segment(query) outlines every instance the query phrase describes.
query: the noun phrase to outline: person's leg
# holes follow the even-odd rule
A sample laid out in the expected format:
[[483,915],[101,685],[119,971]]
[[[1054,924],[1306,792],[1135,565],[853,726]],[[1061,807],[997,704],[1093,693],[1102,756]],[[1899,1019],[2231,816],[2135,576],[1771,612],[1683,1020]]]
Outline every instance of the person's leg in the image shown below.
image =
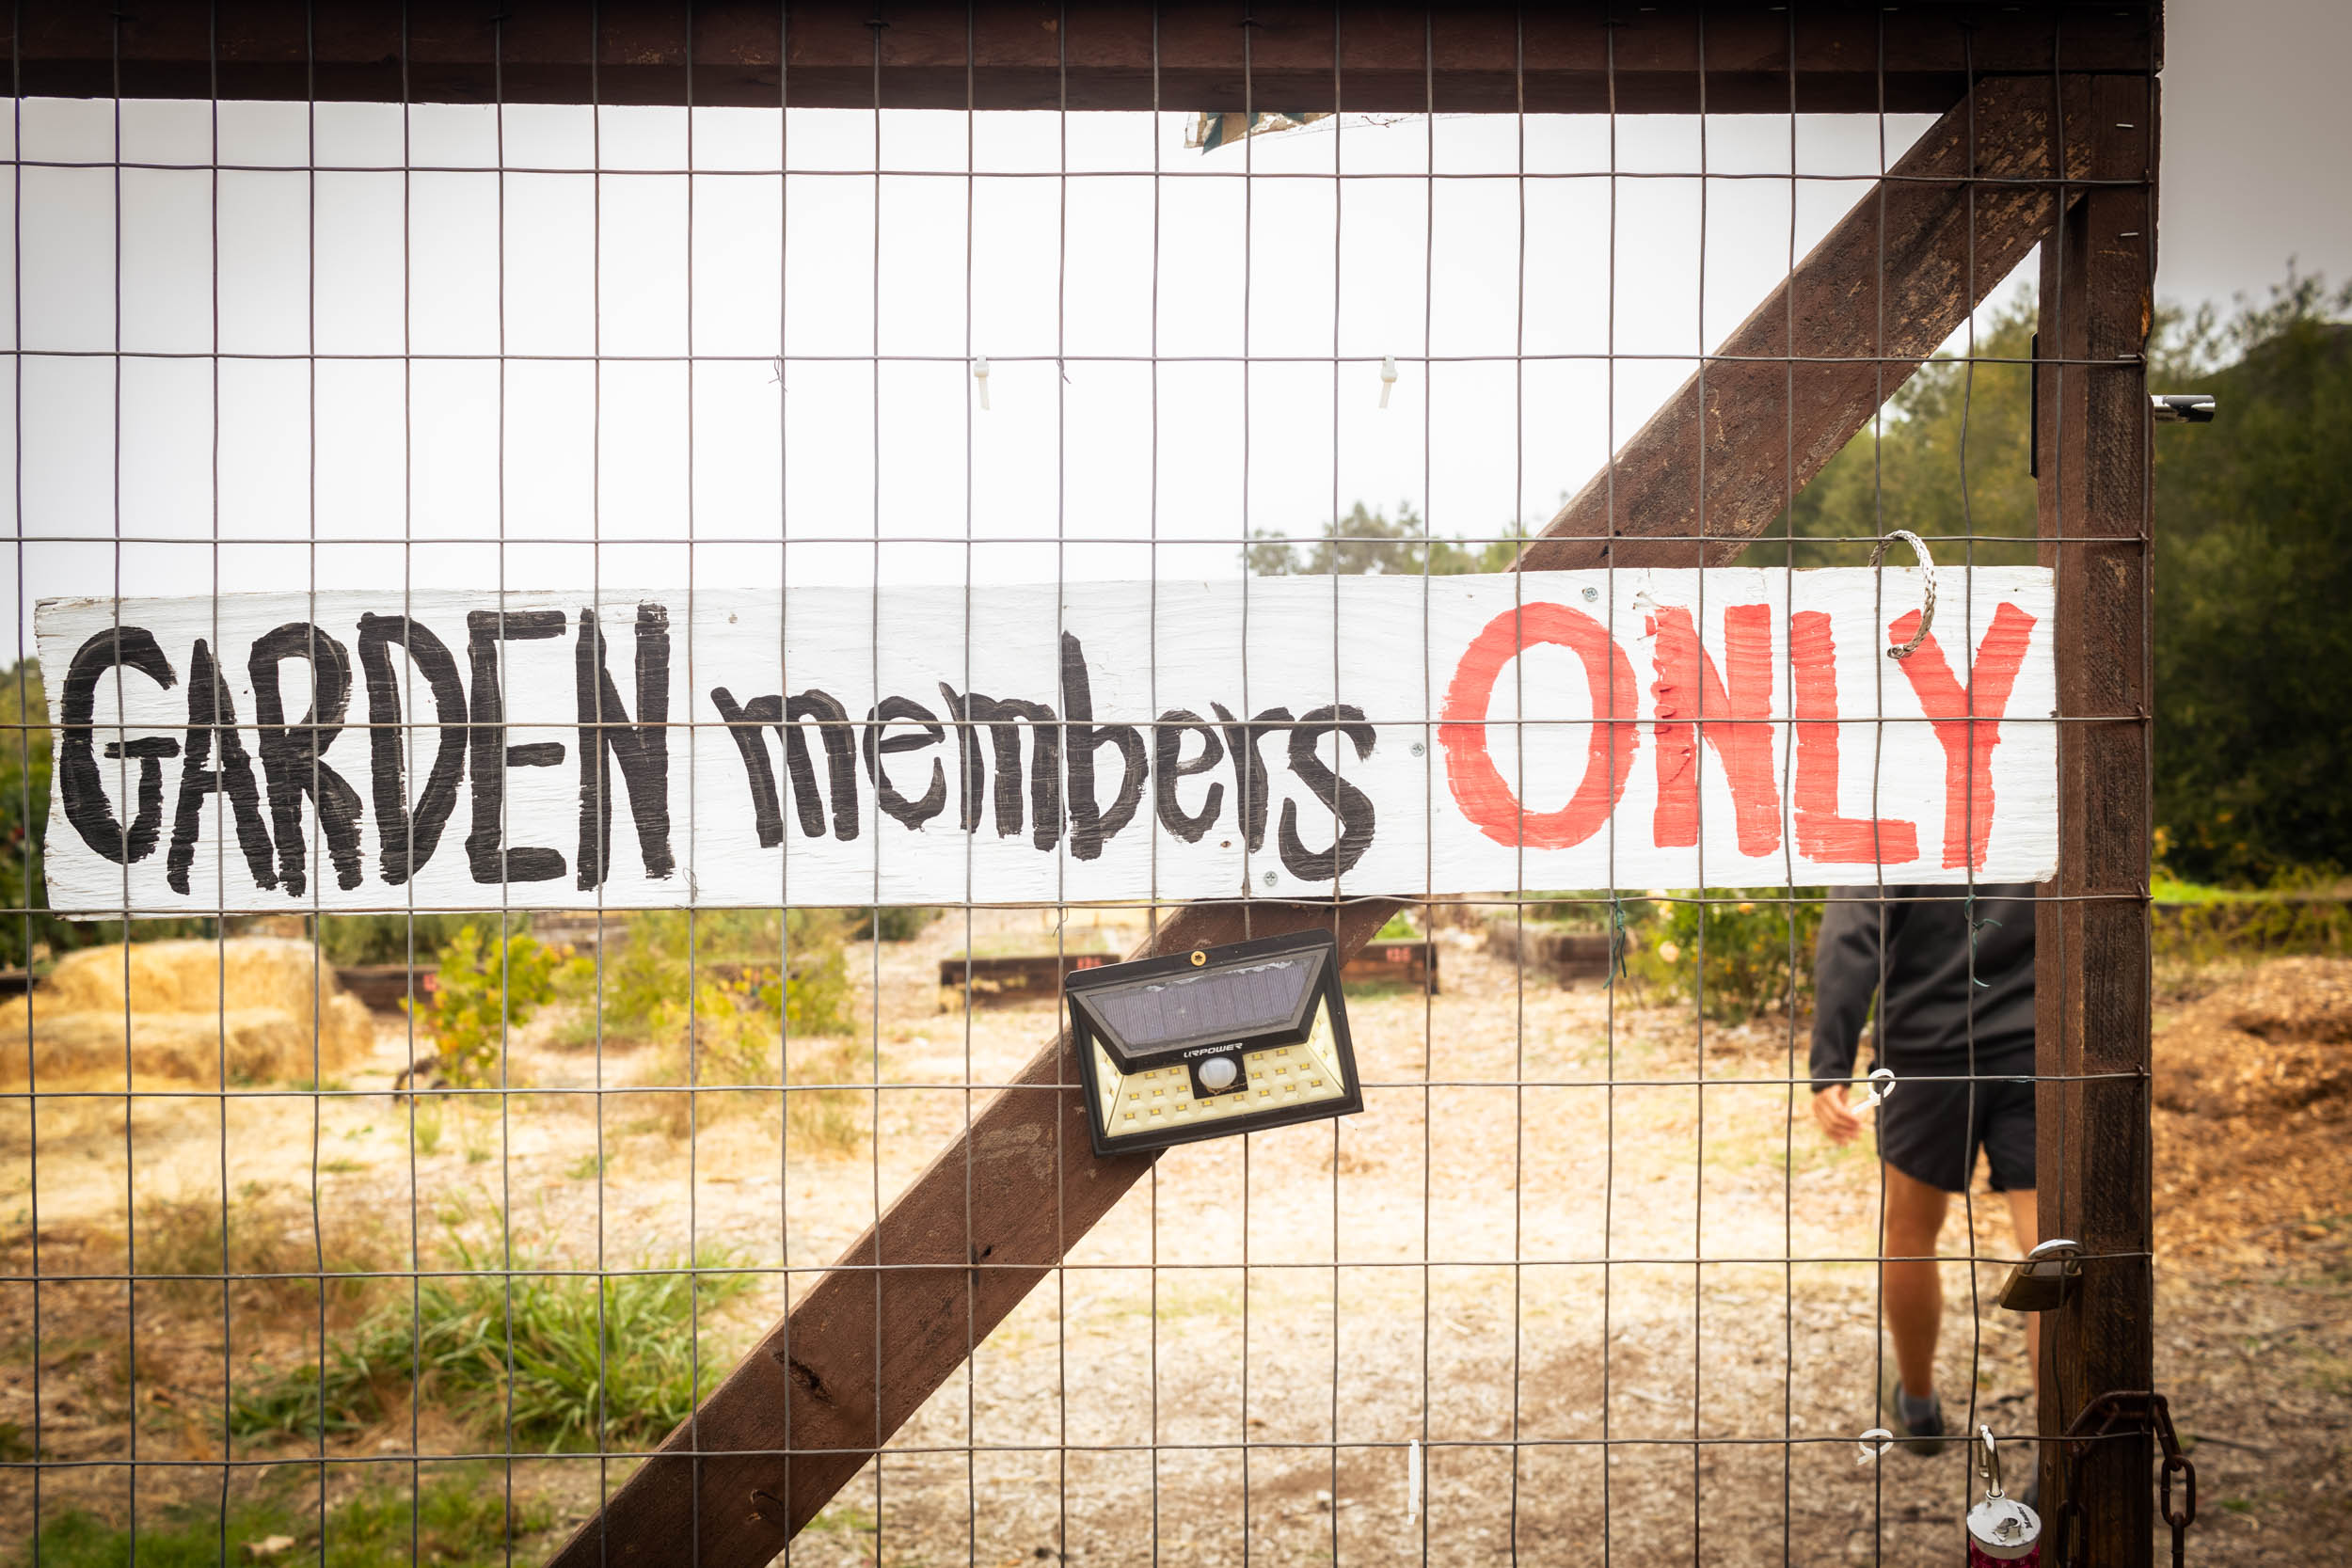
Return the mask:
[[[2033,1189],[2007,1191],[2003,1194],[2010,1211],[2017,1249],[2022,1259],[2039,1243],[2037,1194]],[[2041,1313],[2026,1313],[2026,1329],[2033,1386],[2038,1400],[2042,1382],[2042,1366],[2039,1355],[2042,1318]]]
[[1885,1323],[1891,1338],[1903,1392],[1921,1401],[1934,1393],[1933,1362],[1940,1328],[1942,1302],[1939,1266],[1933,1256],[1947,1210],[1947,1193],[1907,1175],[1891,1164],[1884,1165],[1885,1185],[1882,1292]]

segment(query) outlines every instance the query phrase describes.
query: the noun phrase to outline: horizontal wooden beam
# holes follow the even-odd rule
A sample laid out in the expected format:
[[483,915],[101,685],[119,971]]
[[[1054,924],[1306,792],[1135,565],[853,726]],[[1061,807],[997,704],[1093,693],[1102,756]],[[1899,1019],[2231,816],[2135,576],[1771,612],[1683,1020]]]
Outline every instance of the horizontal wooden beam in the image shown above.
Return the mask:
[[[2055,112],[2062,85],[2049,78],[2004,78],[1980,83],[1967,101],[1943,117],[1747,319],[1523,551],[1524,569],[1576,569],[1604,565],[1682,567],[1725,563],[1769,526],[1788,503],[2053,230],[2065,197],[2056,178],[2084,179],[2091,168],[2084,137],[2061,138]],[[2094,78],[2064,77],[2063,93],[2079,114],[2087,109]]]
[[1691,113],[1731,112],[1942,112],[1982,75],[2150,71],[2158,61],[2160,8],[2154,1],[1867,4],[1824,0],[1787,7],[1619,0],[1533,7],[1486,2],[1420,8],[1347,0],[1320,4],[1228,0],[1064,5],[1055,0],[606,0],[596,8],[563,0],[241,0],[111,8],[70,0],[24,0],[11,40],[15,90],[33,96],[659,104],[848,107],[1128,110],[1345,109],[1388,112]]

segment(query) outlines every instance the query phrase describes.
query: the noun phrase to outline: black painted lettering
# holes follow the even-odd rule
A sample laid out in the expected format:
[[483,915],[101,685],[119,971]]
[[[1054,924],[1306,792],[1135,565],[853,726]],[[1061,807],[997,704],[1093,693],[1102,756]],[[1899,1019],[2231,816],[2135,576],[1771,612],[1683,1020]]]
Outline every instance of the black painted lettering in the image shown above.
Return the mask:
[[1293,714],[1285,707],[1266,708],[1247,724],[1240,722],[1220,704],[1211,703],[1224,731],[1228,754],[1233,765],[1236,783],[1237,815],[1248,849],[1254,852],[1263,847],[1268,813],[1270,774],[1257,747],[1265,736],[1290,727]]
[[[1066,757],[1072,854],[1081,862],[1099,858],[1105,844],[1136,816],[1148,770],[1141,734],[1131,724],[1093,725],[1089,677],[1079,640],[1065,631],[1061,637],[1064,707],[1067,718]],[[1106,745],[1118,749],[1123,770],[1111,807],[1101,809],[1095,792],[1095,752]]]
[[1060,730],[1053,707],[1018,699],[996,700],[975,691],[962,698],[961,706],[976,746],[978,728],[985,725],[990,731],[995,767],[993,792],[995,829],[998,837],[1019,836],[1024,824],[1022,739],[1025,729],[1032,737],[1029,775],[1029,816],[1034,847],[1049,851],[1058,843],[1062,825],[1061,762]]
[[[301,816],[304,799],[310,800],[341,889],[356,889],[362,880],[359,823],[361,804],[358,791],[321,757],[342,730],[351,687],[349,654],[338,641],[310,623],[288,623],[255,641],[248,659],[248,674],[254,688],[258,742],[277,845],[280,884],[291,896],[305,892],[308,851]],[[290,726],[285,721],[278,667],[289,658],[306,660],[311,671],[312,698],[303,719]]]
[[1351,742],[1359,760],[1368,757],[1375,743],[1375,733],[1359,707],[1343,705],[1310,709],[1290,733],[1289,761],[1292,771],[1333,812],[1336,824],[1334,844],[1327,850],[1309,851],[1297,832],[1297,801],[1285,800],[1280,818],[1279,851],[1291,875],[1305,880],[1332,880],[1353,868],[1369,847],[1375,832],[1375,809],[1369,796],[1325,765],[1316,749],[1321,735],[1336,733]]
[[[140,757],[141,806],[128,831],[119,822],[106,794],[94,746],[93,725],[97,687],[102,675],[119,665],[136,670],[168,690],[178,677],[151,632],[134,626],[103,629],[85,641],[70,663],[60,700],[61,729],[56,765],[63,809],[79,836],[95,852],[118,865],[137,862],[152,851],[160,824],[160,759],[172,753],[142,750],[148,742],[134,741],[128,755]],[[151,816],[144,809],[151,775],[156,808]],[[111,745],[106,755],[116,759],[127,753]]]
[[[467,755],[467,698],[456,661],[440,638],[409,616],[366,613],[359,618],[358,650],[369,701],[372,791],[377,818],[381,872],[387,885],[402,886],[430,861],[454,806]],[[413,729],[404,724],[398,674],[389,649],[397,643],[423,675],[434,699],[438,743],[425,786],[411,814],[406,783]]]
[[[249,757],[242,741],[231,699],[205,641],[196,641],[191,657],[187,727],[172,840],[167,861],[167,882],[175,892],[189,894],[189,876],[207,797],[217,792],[229,799],[240,848],[256,888],[270,889],[278,885],[271,843],[261,811],[260,796]],[[211,762],[216,748],[218,767]]]
[[957,736],[959,826],[965,832],[975,832],[981,823],[986,791],[986,768],[980,738],[970,719],[965,699],[944,681],[938,684],[949,722],[955,727]]
[[664,606],[647,601],[637,606],[634,670],[637,698],[637,719],[633,724],[605,665],[606,645],[593,610],[581,610],[576,662],[581,773],[578,888],[589,891],[605,881],[610,862],[612,801],[608,757],[618,766],[628,799],[645,874],[659,880],[675,870],[667,787],[667,713],[670,684],[669,616]]
[[747,705],[739,705],[726,687],[713,688],[711,697],[727,725],[743,763],[754,810],[757,841],[761,847],[774,847],[782,842],[782,826],[776,784],[768,752],[764,730],[769,725],[782,725],[784,705],[781,696],[770,695],[754,699]]
[[[1200,813],[1186,815],[1179,801],[1178,781],[1215,768],[1226,753],[1216,728],[1189,710],[1175,709],[1162,713],[1155,730],[1155,801],[1159,823],[1184,843],[1200,843],[1223,808],[1224,784],[1215,782],[1209,785]],[[1185,736],[1198,734],[1202,743],[1199,755],[1187,762],[1181,757]]]
[[787,700],[785,710],[786,760],[796,809],[805,836],[818,836],[824,831],[810,756],[803,736],[803,721],[816,721],[826,754],[834,834],[841,842],[853,842],[860,833],[860,814],[856,769],[857,742],[846,706],[827,692],[813,688]]
[[[866,772],[875,788],[878,809],[909,828],[918,830],[945,808],[946,788],[944,771],[937,758],[931,761],[930,786],[919,800],[910,801],[892,784],[881,756],[926,750],[943,741],[946,731],[930,709],[901,695],[883,698],[870,712],[863,747]],[[917,725],[919,733],[889,736],[885,733],[892,722]]]
[[472,680],[470,707],[469,765],[471,775],[471,824],[466,845],[471,875],[478,884],[537,882],[561,879],[566,866],[559,849],[526,846],[503,848],[504,770],[511,766],[546,766],[562,761],[560,745],[549,757],[543,747],[507,747],[500,671],[500,642],[558,638],[567,623],[562,610],[515,611],[471,611],[468,617],[468,650]]

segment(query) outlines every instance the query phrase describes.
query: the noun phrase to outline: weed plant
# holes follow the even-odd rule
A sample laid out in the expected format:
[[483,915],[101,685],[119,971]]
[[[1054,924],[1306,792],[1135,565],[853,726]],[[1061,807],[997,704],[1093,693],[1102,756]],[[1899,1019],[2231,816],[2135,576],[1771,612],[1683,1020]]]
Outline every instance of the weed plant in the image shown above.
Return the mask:
[[151,1194],[142,1198],[134,1230],[137,1273],[171,1300],[183,1303],[217,1302],[222,1274],[230,1275],[236,1300],[273,1313],[304,1315],[315,1308],[323,1283],[331,1318],[347,1318],[366,1299],[371,1275],[396,1267],[400,1257],[378,1214],[334,1204],[314,1209],[304,1196],[281,1189],[250,1187],[225,1207],[215,1196]]
[[[604,1277],[524,1272],[533,1265],[518,1259],[514,1276],[487,1272],[499,1263],[452,1237],[456,1263],[466,1274],[421,1279],[415,1299],[388,1302],[309,1365],[261,1373],[230,1402],[230,1435],[246,1442],[349,1435],[388,1420],[411,1390],[501,1445],[553,1452],[602,1443],[609,1448],[650,1447],[685,1417],[696,1403],[697,1325],[707,1339],[710,1314],[752,1290],[753,1276],[724,1272],[732,1259],[722,1252],[697,1255],[697,1274],[650,1268]],[[698,1364],[707,1389],[729,1365],[705,1348]]]

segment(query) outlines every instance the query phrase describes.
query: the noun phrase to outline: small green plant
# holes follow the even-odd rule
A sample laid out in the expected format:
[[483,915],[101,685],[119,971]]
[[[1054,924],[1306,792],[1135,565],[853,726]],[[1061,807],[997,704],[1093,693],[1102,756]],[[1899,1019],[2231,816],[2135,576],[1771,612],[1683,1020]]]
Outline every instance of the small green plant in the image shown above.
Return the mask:
[[453,1235],[457,1275],[421,1280],[412,1314],[407,1298],[389,1304],[330,1346],[323,1361],[260,1375],[231,1402],[230,1435],[246,1440],[353,1433],[384,1420],[413,1385],[424,1398],[503,1442],[511,1411],[513,1444],[552,1452],[594,1444],[600,1432],[608,1448],[652,1443],[681,1420],[697,1402],[696,1370],[706,1388],[725,1370],[726,1360],[696,1346],[709,1336],[709,1315],[752,1290],[752,1276],[723,1272],[731,1260],[724,1253],[698,1254],[695,1273],[647,1268],[604,1277],[532,1272],[530,1260],[518,1259],[512,1277]]
[[885,906],[853,909],[847,911],[847,933],[850,940],[865,941],[877,939],[894,942],[913,940],[945,912],[941,908],[921,906]]
[[1695,890],[1659,903],[1640,930],[1640,947],[1627,958],[1628,973],[1668,996],[1698,999],[1709,1020],[1736,1024],[1803,1002],[1809,995],[1814,944],[1820,922],[1823,889]]
[[800,1153],[849,1154],[863,1147],[871,1107],[869,1095],[850,1086],[866,1080],[871,1070],[871,1051],[850,1041],[838,1041],[808,1053],[790,1076],[793,1083],[835,1086],[792,1087],[786,1090],[786,1127],[793,1148]]
[[1420,940],[1422,933],[1416,927],[1407,911],[1400,910],[1386,922],[1372,940],[1377,942],[1388,942]]
[[551,947],[522,932],[487,931],[468,921],[439,951],[436,992],[423,1016],[435,1037],[441,1073],[453,1083],[469,1086],[486,1085],[496,1080],[501,1045],[507,1030],[522,1025],[540,1006],[555,998],[559,986],[589,973],[587,961],[573,957],[568,948]]
[[157,1193],[142,1197],[134,1232],[136,1272],[177,1301],[217,1301],[225,1273],[236,1298],[287,1313],[315,1305],[320,1283],[326,1284],[329,1308],[347,1314],[364,1300],[369,1280],[361,1276],[396,1266],[399,1252],[377,1216],[341,1202],[313,1207],[304,1195],[280,1189],[252,1186],[225,1207],[216,1196]]
[[440,1099],[419,1097],[414,1105],[413,1136],[415,1149],[420,1155],[430,1156],[438,1151],[444,1133],[445,1113]]
[[326,1511],[323,1544],[314,1491],[302,1484],[313,1472],[264,1483],[257,1495],[231,1504],[224,1521],[216,1500],[141,1513],[135,1554],[130,1532],[87,1511],[53,1514],[20,1562],[38,1562],[45,1568],[216,1568],[224,1536],[236,1560],[247,1558],[246,1548],[275,1536],[293,1538],[296,1546],[286,1561],[323,1560],[339,1568],[405,1568],[422,1561],[445,1568],[490,1568],[508,1560],[512,1544],[551,1528],[555,1516],[544,1501],[517,1497],[511,1515],[496,1473],[485,1465],[434,1465],[413,1498],[405,1483],[377,1480]]

